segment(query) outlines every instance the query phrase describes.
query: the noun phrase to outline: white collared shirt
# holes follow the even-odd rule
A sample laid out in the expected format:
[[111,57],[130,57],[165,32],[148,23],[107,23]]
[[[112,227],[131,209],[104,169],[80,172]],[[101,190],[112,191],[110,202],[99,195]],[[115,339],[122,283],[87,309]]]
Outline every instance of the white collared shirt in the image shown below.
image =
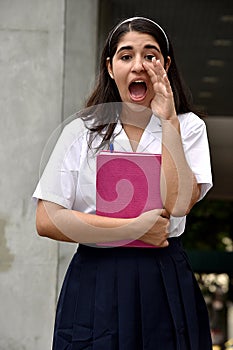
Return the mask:
[[[88,131],[81,119],[76,119],[65,127],[56,145],[40,180],[33,195],[34,198],[50,201],[58,204],[68,209],[72,209],[87,213],[95,214],[96,208],[96,154],[88,149],[87,139],[88,137]],[[191,112],[177,116],[179,117],[182,142],[186,158],[189,165],[196,177],[198,183],[202,184],[200,200],[207,192],[212,186],[212,180],[208,142],[205,124],[198,116]],[[136,152],[143,152],[161,154],[162,127],[159,118],[152,115],[151,119],[144,131]],[[132,152],[130,142],[119,121],[114,132],[114,151]],[[185,228],[186,217],[170,217],[170,237],[178,236],[182,234]],[[94,141],[94,147],[100,143],[99,135]]]

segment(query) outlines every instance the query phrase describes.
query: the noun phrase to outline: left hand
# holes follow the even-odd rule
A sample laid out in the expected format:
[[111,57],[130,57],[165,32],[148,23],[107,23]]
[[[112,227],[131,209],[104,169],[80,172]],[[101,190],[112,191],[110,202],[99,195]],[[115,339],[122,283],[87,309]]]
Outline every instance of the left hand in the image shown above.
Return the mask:
[[143,64],[151,80],[152,85],[154,90],[154,97],[151,101],[151,108],[154,114],[161,119],[168,120],[176,117],[175,103],[174,102],[173,94],[167,74],[165,70],[160,61],[153,58],[152,60],[152,64],[145,63]]

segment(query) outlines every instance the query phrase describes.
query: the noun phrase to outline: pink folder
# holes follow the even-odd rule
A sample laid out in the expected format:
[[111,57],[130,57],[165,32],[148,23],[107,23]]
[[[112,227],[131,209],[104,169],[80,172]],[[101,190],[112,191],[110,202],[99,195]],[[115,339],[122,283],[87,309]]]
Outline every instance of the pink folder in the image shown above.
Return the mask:
[[[163,207],[160,192],[161,155],[145,153],[116,152],[102,151],[97,157],[96,198],[96,214],[109,217],[133,218],[138,216],[142,213],[154,209],[159,209]],[[147,244],[139,240],[131,241],[126,241],[108,242],[99,244],[99,245],[113,247],[117,246],[132,247],[141,247],[156,248],[155,246]]]

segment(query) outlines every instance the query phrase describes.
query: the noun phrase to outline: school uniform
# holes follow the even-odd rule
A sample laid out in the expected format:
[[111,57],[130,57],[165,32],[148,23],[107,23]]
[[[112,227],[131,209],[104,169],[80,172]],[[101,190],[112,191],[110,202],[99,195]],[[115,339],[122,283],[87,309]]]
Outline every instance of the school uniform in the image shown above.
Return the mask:
[[[186,217],[170,217],[169,247],[165,248],[99,248],[80,244],[69,266],[58,301],[53,344],[53,350],[175,350],[205,350],[212,349],[207,309],[191,268],[186,254],[182,247],[181,238],[185,228]],[[66,208],[96,214],[96,153],[88,149],[88,131],[81,119],[75,119],[64,128],[34,193],[34,197],[57,203]],[[204,122],[193,113],[187,113],[178,116],[180,123],[181,136],[187,162],[195,175],[198,183],[202,184],[200,199],[203,198],[212,185],[212,181],[207,133]],[[161,153],[162,128],[159,118],[152,116],[138,144],[137,152]],[[114,132],[113,143],[115,151],[132,152],[131,145],[119,121]],[[94,140],[93,148],[101,142],[99,136]]]

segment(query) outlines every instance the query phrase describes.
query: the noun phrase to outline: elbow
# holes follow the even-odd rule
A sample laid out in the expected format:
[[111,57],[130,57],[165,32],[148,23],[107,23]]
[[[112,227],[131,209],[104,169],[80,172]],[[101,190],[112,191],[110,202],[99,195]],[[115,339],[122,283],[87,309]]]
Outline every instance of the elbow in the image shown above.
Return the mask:
[[195,191],[193,191],[190,197],[185,196],[181,197],[177,195],[173,200],[167,201],[166,205],[165,206],[166,209],[169,213],[171,215],[174,217],[180,217],[187,216],[190,212],[192,208],[199,199],[200,197],[200,193],[201,189],[200,186],[197,186]]
[[42,220],[36,219],[36,230],[39,236],[44,237],[48,237],[48,230],[47,226]]
[[176,203],[175,205],[171,206],[172,205],[166,207],[166,209],[169,213],[171,216],[176,217],[180,217],[187,216],[190,212],[192,208],[195,204],[197,202],[196,198],[195,200],[193,200],[189,203]]
[[182,208],[176,207],[172,207],[170,208],[169,206],[165,206],[165,208],[169,214],[170,216],[177,217],[182,217],[188,215],[190,211],[190,209],[186,209],[181,207]]
[[36,228],[38,235],[42,237],[46,237],[50,238],[51,234],[52,231],[53,233],[54,221],[54,213],[53,211],[49,209],[49,205],[48,204],[43,202],[44,201],[39,201],[37,208],[36,215]]
[[189,213],[191,209],[192,208],[186,208],[188,209],[183,208],[179,208],[175,207],[174,208],[168,209],[167,210],[171,216],[176,217],[180,217],[187,216]]
[[164,202],[164,207],[171,216],[176,217],[181,217],[185,216],[189,213],[191,208],[186,204],[188,203],[183,203],[180,201],[175,200],[173,201],[169,200],[169,201]]

